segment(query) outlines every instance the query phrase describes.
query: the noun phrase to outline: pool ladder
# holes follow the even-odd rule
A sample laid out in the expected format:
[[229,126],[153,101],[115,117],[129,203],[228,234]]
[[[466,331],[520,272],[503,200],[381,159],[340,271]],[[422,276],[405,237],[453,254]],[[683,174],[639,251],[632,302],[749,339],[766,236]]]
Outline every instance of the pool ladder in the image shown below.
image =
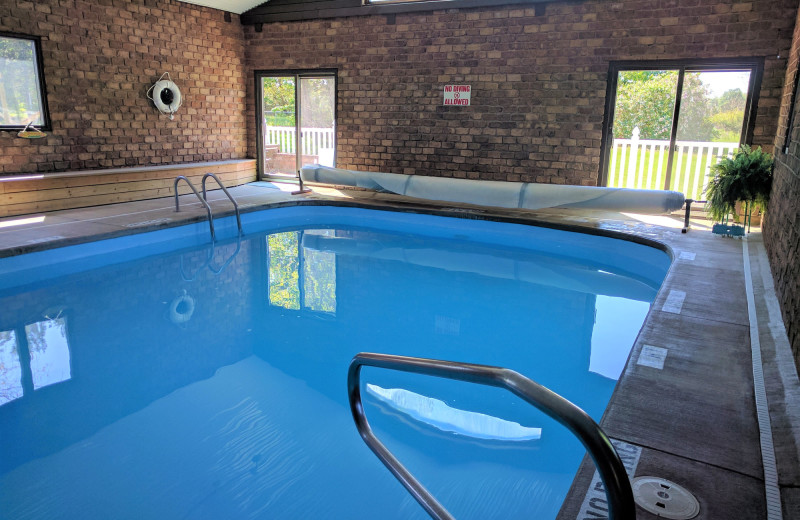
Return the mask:
[[367,420],[361,399],[360,371],[362,366],[370,366],[503,388],[513,393],[557,421],[571,431],[582,443],[594,461],[605,487],[609,509],[609,518],[613,520],[635,520],[636,514],[634,498],[627,473],[610,440],[595,421],[581,409],[556,393],[512,370],[490,366],[438,360],[373,353],[359,353],[352,359],[348,372],[348,394],[352,414],[361,438],[428,513],[435,520],[450,520],[454,518],[429,492],[392,454],[375,436]]
[[242,235],[242,228],[239,208],[237,203],[220,180],[214,173],[208,172],[203,175],[202,180],[202,197],[190,180],[185,176],[181,175],[176,178],[174,182],[174,191],[176,212],[180,212],[179,205],[178,185],[180,180],[184,180],[196,196],[204,206],[207,212],[212,241],[216,241],[213,219],[213,214],[210,206],[207,200],[206,182],[209,177],[213,178],[222,189],[224,193],[234,206],[239,235]]

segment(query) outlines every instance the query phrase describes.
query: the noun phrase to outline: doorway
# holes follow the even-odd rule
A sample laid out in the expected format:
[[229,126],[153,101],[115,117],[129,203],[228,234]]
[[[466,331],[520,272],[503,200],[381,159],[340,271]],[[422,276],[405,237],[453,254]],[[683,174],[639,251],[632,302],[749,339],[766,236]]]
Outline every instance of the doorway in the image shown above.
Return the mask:
[[257,71],[255,75],[257,96],[256,105],[259,178],[295,178],[303,166],[313,164],[335,167],[336,143],[336,71],[330,70],[316,71]]
[[730,156],[743,144],[751,142],[764,59],[740,59],[724,61],[697,60],[693,61],[617,62],[610,65],[602,157],[600,186],[642,189],[660,189],[680,191],[689,199],[704,200],[711,167],[724,157]]

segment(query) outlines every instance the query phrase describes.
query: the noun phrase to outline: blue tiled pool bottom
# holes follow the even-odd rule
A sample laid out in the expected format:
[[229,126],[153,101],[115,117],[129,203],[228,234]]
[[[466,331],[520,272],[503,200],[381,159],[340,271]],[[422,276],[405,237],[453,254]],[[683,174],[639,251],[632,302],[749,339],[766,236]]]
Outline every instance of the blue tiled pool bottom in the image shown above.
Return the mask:
[[[514,369],[568,398],[599,421],[670,261],[664,252],[631,242],[519,225],[353,209],[322,207],[279,209],[244,216],[247,236],[210,246],[199,225],[12,258],[0,264],[0,517],[90,519],[349,518],[427,518],[424,512],[361,441],[350,416],[346,391],[347,366],[354,353],[368,351],[496,365]],[[365,410],[378,436],[457,518],[554,518],[585,452],[564,428],[510,394],[494,388],[367,368],[363,372]]]

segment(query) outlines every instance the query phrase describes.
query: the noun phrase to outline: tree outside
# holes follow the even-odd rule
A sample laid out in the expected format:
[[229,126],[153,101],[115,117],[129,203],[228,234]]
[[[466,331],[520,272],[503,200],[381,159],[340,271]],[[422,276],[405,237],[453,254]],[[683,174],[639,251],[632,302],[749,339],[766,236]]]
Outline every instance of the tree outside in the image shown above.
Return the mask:
[[[670,135],[678,77],[677,71],[620,71],[618,80],[613,133],[616,139],[629,139],[633,134],[633,129],[638,126],[640,139],[657,140],[668,140]],[[685,141],[718,142],[739,142],[747,94],[740,88],[733,88],[715,96],[708,84],[709,75],[724,73],[708,72],[687,72],[684,76],[680,117],[678,124],[678,140]]]
[[331,76],[330,78],[305,78],[301,79],[301,125],[305,128],[332,128],[334,125],[335,103],[335,85],[334,80]]
[[640,139],[668,140],[670,135],[678,75],[677,71],[620,71],[618,79],[613,132],[615,139],[630,139],[634,129],[638,126]]
[[263,110],[265,119],[267,126],[295,126],[295,81],[293,77],[268,77],[262,79],[263,103]]
[[[308,128],[332,128],[334,123],[335,106],[334,78],[301,78],[301,111],[302,115],[301,126]],[[268,77],[262,79],[263,91],[263,110],[267,126],[295,126],[296,122],[295,97],[295,77]]]

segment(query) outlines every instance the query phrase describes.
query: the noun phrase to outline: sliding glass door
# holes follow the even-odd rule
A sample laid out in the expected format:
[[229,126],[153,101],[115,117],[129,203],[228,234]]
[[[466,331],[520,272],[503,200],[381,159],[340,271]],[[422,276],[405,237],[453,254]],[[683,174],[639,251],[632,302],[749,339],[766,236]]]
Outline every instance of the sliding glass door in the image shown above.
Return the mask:
[[609,94],[606,107],[607,115],[604,131],[604,148],[601,186],[645,189],[669,189],[683,192],[687,198],[703,201],[711,166],[724,157],[734,153],[739,146],[751,140],[755,106],[763,62],[757,60],[733,60],[729,62],[633,62],[612,64],[609,76]]
[[256,72],[257,98],[257,113],[260,177],[296,177],[301,167],[310,164],[335,165],[336,133],[336,75],[334,71],[307,71],[267,72]]

